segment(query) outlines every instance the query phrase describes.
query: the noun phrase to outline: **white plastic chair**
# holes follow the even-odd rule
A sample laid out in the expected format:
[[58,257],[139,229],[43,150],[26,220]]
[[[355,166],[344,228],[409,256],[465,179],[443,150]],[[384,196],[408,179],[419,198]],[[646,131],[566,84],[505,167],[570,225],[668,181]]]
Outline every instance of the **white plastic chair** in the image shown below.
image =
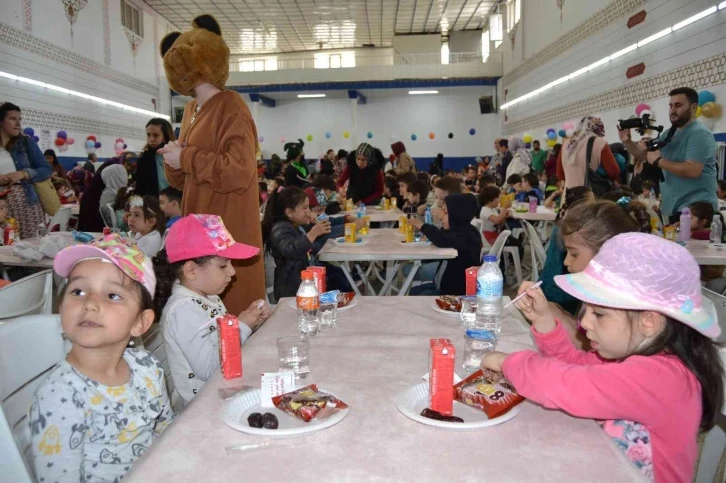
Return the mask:
[[[726,408],[722,408],[722,412],[716,424],[706,435],[701,454],[694,481],[696,483],[714,483],[719,469],[720,462],[726,450]],[[720,348],[719,352],[723,366],[726,366],[726,348]],[[719,311],[719,320],[720,322],[723,308],[717,308]]]
[[721,328],[721,334],[717,340],[718,343],[726,342],[726,296],[721,295],[702,286],[702,295],[706,297],[712,301],[716,309],[718,322]]
[[0,468],[2,468],[2,481],[25,483],[33,483],[33,473],[30,452],[30,436],[27,421],[27,413],[32,401],[33,394],[44,379],[48,371],[65,357],[65,351],[61,333],[59,315],[36,315],[0,322]]
[[72,208],[68,206],[62,206],[51,219],[47,226],[48,233],[55,232],[63,232],[67,231],[68,226],[72,213]]
[[[163,342],[163,337],[159,323],[154,323],[148,331],[141,336],[141,348],[151,353],[160,363],[164,372],[164,378],[171,405],[177,414],[183,410],[183,402],[178,392],[175,387],[171,374],[170,367]],[[137,337],[137,347],[139,346]]]
[[505,244],[511,233],[512,232],[508,230],[503,230],[498,236],[494,243],[489,250],[488,255],[496,255],[498,260],[500,258]]
[[522,224],[525,228],[527,236],[529,240],[532,263],[531,282],[537,282],[539,278],[539,270],[544,267],[546,255],[544,247],[535,228],[528,222],[524,220],[521,220]]
[[22,316],[40,314],[52,314],[53,282],[53,270],[47,270],[36,273],[8,285],[0,289],[0,321]]

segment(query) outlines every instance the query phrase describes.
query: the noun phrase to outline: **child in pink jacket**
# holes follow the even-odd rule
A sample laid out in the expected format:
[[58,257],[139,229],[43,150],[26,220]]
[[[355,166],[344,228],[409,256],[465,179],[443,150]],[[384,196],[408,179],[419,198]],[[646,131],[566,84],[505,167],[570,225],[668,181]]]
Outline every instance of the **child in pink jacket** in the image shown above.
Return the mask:
[[699,429],[711,429],[720,413],[724,402],[723,367],[713,340],[721,333],[713,303],[701,295],[698,264],[686,249],[677,244],[652,235],[626,232],[607,241],[583,272],[554,277],[557,286],[585,303],[580,323],[591,343],[592,352],[578,351],[559,322],[552,317],[544,294],[526,281],[518,292],[528,294],[516,304],[533,323],[532,332],[539,352],[525,351],[509,354],[494,352],[482,359],[482,368],[502,372],[520,394],[546,408],[559,409],[573,416],[596,419],[616,444],[646,477],[655,482],[691,482],[697,453],[696,438]]

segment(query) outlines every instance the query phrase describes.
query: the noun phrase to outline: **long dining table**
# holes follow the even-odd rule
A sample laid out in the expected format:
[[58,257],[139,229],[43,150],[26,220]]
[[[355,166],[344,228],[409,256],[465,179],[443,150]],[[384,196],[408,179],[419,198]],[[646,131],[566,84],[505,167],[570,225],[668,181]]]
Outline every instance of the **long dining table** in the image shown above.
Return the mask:
[[[339,313],[337,327],[324,330],[310,340],[311,381],[321,385],[351,406],[348,416],[336,425],[307,436],[304,444],[247,452],[226,452],[228,446],[275,441],[277,439],[241,433],[226,426],[221,417],[225,403],[217,389],[245,385],[260,387],[260,373],[278,370],[277,337],[297,335],[297,317],[287,298],[280,300],[270,319],[247,340],[242,350],[244,378],[226,381],[218,374],[212,377],[135,465],[123,481],[139,483],[170,481],[178,483],[252,481],[379,482],[398,481],[435,482],[448,481],[557,482],[622,482],[645,481],[593,420],[575,418],[558,411],[546,410],[530,401],[523,401],[521,411],[508,422],[476,431],[448,431],[421,424],[404,417],[394,404],[398,395],[420,382],[428,370],[429,338],[450,338],[457,348],[457,373],[466,376],[461,367],[464,332],[457,318],[433,310],[434,297],[357,297],[357,305]],[[508,352],[533,348],[528,326],[515,308],[506,309],[497,349]]]

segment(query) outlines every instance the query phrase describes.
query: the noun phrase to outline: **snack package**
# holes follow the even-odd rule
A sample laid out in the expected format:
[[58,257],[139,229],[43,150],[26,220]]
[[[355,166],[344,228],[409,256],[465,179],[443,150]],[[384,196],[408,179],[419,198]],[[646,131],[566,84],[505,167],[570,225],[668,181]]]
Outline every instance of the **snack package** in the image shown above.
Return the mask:
[[339,294],[338,299],[338,308],[342,308],[350,304],[354,298],[355,296],[355,292],[344,292]]
[[512,386],[503,378],[494,383],[493,374],[488,371],[486,374],[481,370],[475,372],[459,383],[454,386],[454,396],[456,400],[473,407],[477,407],[486,413],[488,418],[492,419],[502,415],[518,404],[524,401],[524,397],[520,396]]
[[317,416],[321,416],[317,419],[323,419],[330,416],[336,411],[348,408],[347,404],[341,401],[332,395],[318,389],[316,383],[279,396],[272,397],[273,404],[279,409],[299,419],[308,422]]
[[461,301],[459,297],[455,296],[444,295],[434,299],[438,307],[443,310],[455,312],[461,312]]

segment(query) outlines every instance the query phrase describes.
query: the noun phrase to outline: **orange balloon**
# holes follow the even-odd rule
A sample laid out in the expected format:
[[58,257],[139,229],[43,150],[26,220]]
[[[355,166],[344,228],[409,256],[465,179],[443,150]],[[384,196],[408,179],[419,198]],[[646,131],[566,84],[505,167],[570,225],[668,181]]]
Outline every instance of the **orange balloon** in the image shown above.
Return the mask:
[[435,133],[431,132],[429,134],[429,138],[433,140],[435,137]]

